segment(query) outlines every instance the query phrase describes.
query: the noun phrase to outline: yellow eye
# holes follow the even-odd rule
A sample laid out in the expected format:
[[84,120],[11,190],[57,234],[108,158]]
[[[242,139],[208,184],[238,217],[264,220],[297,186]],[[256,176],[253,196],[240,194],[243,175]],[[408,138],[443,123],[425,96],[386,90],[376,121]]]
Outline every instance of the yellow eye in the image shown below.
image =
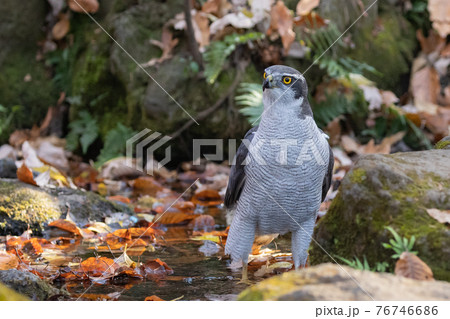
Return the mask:
[[286,84],[290,84],[292,82],[292,78],[290,77],[283,77],[283,83]]
[[267,75],[265,71],[263,74],[263,78],[266,79]]

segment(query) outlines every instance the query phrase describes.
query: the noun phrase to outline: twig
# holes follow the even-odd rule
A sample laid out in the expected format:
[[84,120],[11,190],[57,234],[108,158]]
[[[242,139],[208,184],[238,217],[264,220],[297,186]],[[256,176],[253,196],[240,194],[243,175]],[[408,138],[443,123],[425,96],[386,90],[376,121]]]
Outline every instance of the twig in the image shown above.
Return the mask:
[[192,21],[191,8],[191,0],[185,0],[184,9],[185,18],[186,24],[186,29],[190,50],[194,60],[199,66],[200,71],[204,70],[202,57],[199,51],[197,43],[195,38],[195,34]]

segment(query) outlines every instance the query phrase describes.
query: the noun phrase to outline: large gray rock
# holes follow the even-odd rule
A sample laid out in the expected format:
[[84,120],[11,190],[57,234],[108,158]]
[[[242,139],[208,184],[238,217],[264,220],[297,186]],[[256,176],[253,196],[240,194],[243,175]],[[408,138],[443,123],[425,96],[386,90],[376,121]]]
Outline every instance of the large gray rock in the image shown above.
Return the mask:
[[80,227],[90,221],[103,221],[105,217],[111,216],[115,213],[121,213],[132,215],[131,211],[128,207],[111,202],[94,193],[66,188],[49,189],[45,188],[41,188],[23,183],[16,180],[0,179],[0,235],[20,235],[30,226],[34,235],[39,235],[47,224],[52,221],[66,216],[68,210],[67,203],[70,207],[70,216]]
[[428,214],[426,209],[436,208],[442,210],[450,210],[450,150],[431,150],[422,152],[399,153],[388,155],[368,155],[361,158],[343,180],[338,193],[326,215],[319,222],[313,235],[314,239],[310,253],[310,263],[315,264],[332,261],[328,255],[353,259],[356,255],[361,261],[365,255],[370,265],[385,261],[389,262],[392,272],[394,264],[393,251],[381,245],[390,241],[392,235],[384,226],[390,226],[402,236],[409,238],[414,235],[417,239],[413,249],[418,251],[418,256],[431,267],[435,278],[450,281],[450,231],[447,225],[439,222]]
[[437,281],[419,281],[397,276],[387,273],[379,273],[356,270],[346,266],[341,267],[334,264],[324,264],[297,271],[288,272],[263,281],[243,291],[239,296],[238,300],[293,300],[316,301],[334,301],[338,300],[349,301],[365,301],[374,299],[378,301],[387,300],[450,300],[450,283]]
[[69,295],[67,291],[62,289],[58,289],[53,287],[48,283],[44,280],[33,274],[29,272],[12,269],[8,270],[0,270],[0,282],[17,292],[26,296],[33,300],[46,300],[51,297],[57,295]]

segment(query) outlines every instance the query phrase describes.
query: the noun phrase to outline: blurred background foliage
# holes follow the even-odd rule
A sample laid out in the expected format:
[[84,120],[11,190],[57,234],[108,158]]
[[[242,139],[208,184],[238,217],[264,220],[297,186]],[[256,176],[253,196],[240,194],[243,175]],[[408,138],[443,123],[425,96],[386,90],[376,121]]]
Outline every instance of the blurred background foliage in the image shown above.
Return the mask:
[[[33,134],[33,126],[41,126],[40,134],[52,134],[66,139],[67,149],[84,158],[95,160],[98,165],[123,154],[126,139],[146,127],[170,136],[176,132],[173,142],[174,159],[183,160],[190,158],[192,150],[189,141],[193,138],[241,138],[252,125],[256,124],[262,112],[261,75],[266,67],[275,64],[285,64],[304,72],[309,86],[310,100],[318,125],[330,135],[332,144],[352,153],[352,147],[346,146],[347,137],[361,147],[371,143],[380,144],[387,137],[404,131],[403,139],[392,144],[388,151],[427,149],[448,133],[450,99],[448,70],[450,52],[446,26],[433,24],[438,9],[438,0],[393,0],[387,1],[357,0],[341,1],[335,0],[235,1],[213,0],[182,1],[170,0],[86,0],[80,1],[102,28],[71,0],[33,1],[22,7],[12,0],[3,0],[0,5],[0,43],[4,49],[0,54],[0,141],[7,142],[16,130],[24,130],[26,134]],[[192,119],[168,96],[166,91],[201,124],[183,127]]]

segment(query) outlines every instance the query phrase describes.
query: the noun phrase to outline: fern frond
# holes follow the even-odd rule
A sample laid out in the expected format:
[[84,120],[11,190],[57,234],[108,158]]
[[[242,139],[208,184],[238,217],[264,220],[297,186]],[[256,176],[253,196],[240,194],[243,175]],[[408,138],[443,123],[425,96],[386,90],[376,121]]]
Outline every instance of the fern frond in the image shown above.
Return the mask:
[[236,104],[241,107],[240,112],[248,118],[249,122],[253,123],[258,124],[260,120],[260,117],[264,110],[262,93],[261,84],[251,83],[241,83],[237,90],[239,95],[235,97]]

